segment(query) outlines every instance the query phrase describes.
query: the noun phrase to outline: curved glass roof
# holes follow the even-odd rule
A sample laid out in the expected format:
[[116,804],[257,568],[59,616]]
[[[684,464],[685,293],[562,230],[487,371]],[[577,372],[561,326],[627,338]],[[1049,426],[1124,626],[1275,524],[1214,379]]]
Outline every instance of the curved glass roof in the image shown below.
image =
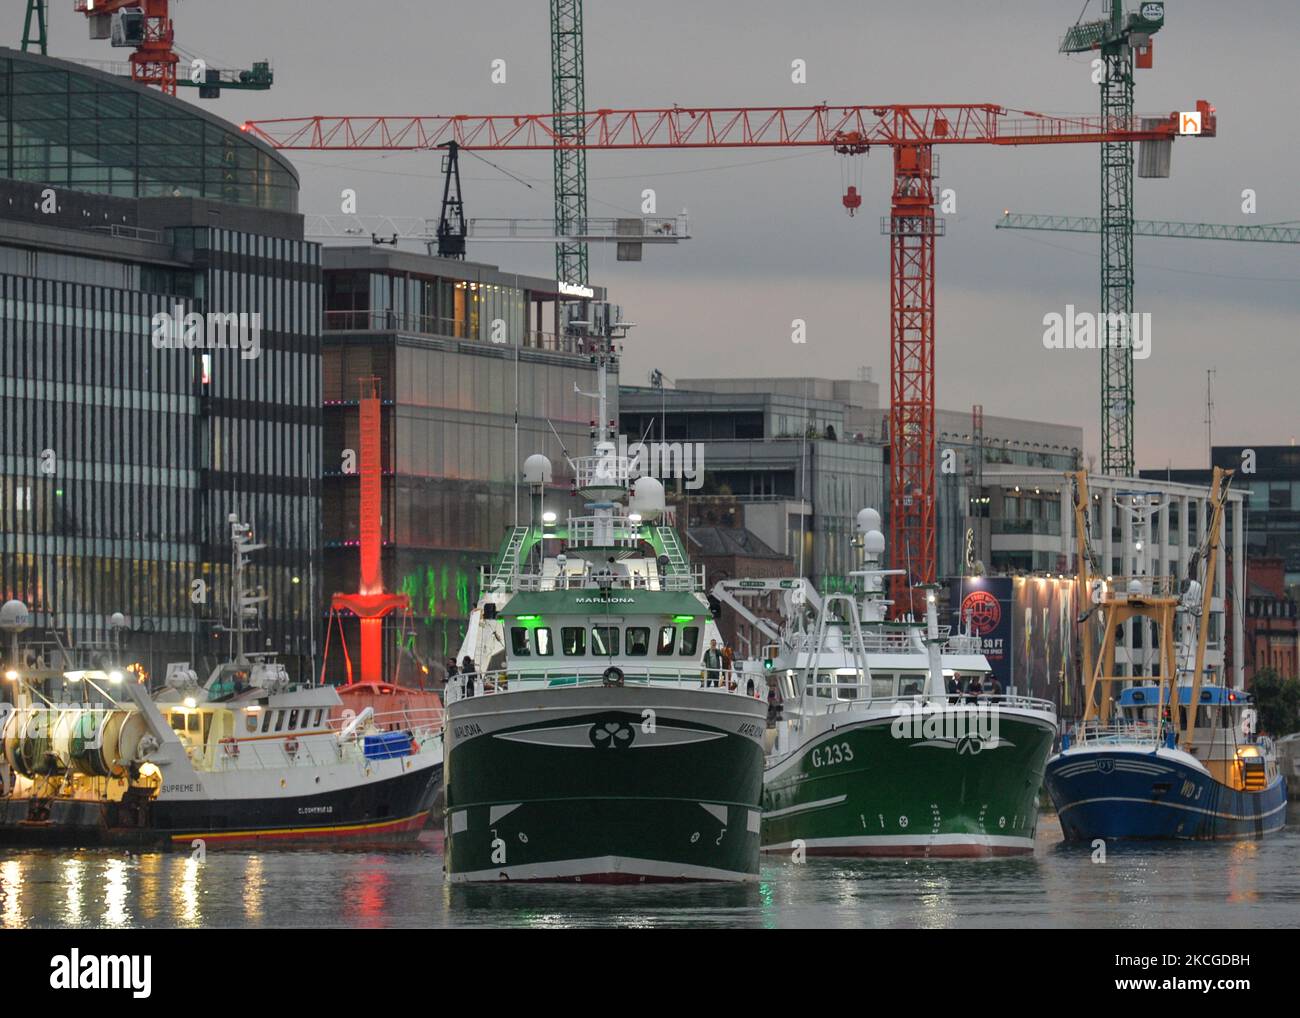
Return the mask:
[[272,149],[219,118],[189,104],[118,77],[60,60],[0,47],[0,176],[86,192],[128,197],[198,197],[269,209],[297,211],[299,179],[291,164]]

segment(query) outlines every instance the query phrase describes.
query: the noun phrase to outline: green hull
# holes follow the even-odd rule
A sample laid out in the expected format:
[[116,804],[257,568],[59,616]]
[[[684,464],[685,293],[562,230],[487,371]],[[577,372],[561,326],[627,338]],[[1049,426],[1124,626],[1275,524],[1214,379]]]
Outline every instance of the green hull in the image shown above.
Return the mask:
[[764,778],[763,851],[802,852],[809,855],[969,857],[1032,853],[1042,775],[1054,739],[1055,723],[1038,713],[1005,711],[999,715],[997,740],[897,736],[896,718],[886,714],[854,722],[852,714],[836,720],[836,725],[769,766]]
[[756,879],[758,874],[763,730],[766,706],[758,701],[717,691],[636,687],[572,688],[515,691],[454,702],[448,709],[444,864],[450,881],[549,880],[616,882]]

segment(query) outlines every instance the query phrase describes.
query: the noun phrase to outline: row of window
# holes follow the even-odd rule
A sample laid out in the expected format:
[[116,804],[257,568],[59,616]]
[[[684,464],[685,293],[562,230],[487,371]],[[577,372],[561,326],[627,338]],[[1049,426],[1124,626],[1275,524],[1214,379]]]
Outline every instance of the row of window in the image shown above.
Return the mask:
[[[313,712],[311,708],[293,709],[264,710],[260,712],[262,716],[261,734],[278,733],[284,731],[301,731],[311,729],[320,729],[324,714],[324,708],[316,708]],[[251,733],[257,729],[257,713],[246,713],[246,730]]]
[[[627,656],[648,656],[651,651],[651,628],[646,626],[627,626],[598,625],[590,627],[590,641],[586,626],[561,627],[559,631],[559,650],[564,656],[575,657],[596,656],[611,657],[620,655],[620,641]],[[552,628],[542,626],[531,628],[516,626],[511,628],[511,648],[513,657],[554,656],[557,650]],[[699,628],[695,626],[678,627],[673,625],[660,626],[653,650],[656,656],[696,656],[699,646]]]

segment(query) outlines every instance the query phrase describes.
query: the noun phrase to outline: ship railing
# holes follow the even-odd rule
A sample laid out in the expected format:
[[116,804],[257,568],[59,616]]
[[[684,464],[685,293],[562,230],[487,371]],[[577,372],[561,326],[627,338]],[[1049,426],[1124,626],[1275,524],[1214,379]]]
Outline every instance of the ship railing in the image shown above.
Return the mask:
[[571,548],[591,547],[636,550],[641,543],[641,526],[639,521],[633,522],[624,516],[609,515],[605,516],[592,515],[588,516],[570,516],[567,521],[566,545]]
[[[700,689],[713,693],[747,697],[744,673],[721,671],[715,680],[699,664],[677,668],[661,666],[639,666],[620,660],[597,670],[589,671],[579,668],[493,670],[449,677],[443,700],[448,704],[469,698],[508,692],[522,688],[535,689],[540,685],[553,689],[588,688],[606,686]],[[766,683],[755,678],[753,698],[766,696]],[[608,675],[611,668],[617,668],[621,676]]]
[[1174,577],[1165,575],[1137,575],[1125,576],[1108,576],[1104,582],[1105,597],[1113,601],[1123,601],[1131,597],[1178,597],[1178,583]]
[[573,460],[576,487],[580,490],[606,488],[625,488],[634,477],[632,469],[633,461],[630,457],[618,455],[612,452],[608,455],[594,455],[577,457]]
[[[358,726],[348,738],[355,740],[367,734],[373,734],[374,729],[384,732],[401,731],[436,733],[443,727],[444,713],[442,708],[423,707],[373,713],[366,725]],[[349,709],[342,716],[329,718],[326,724],[331,730],[340,733],[354,720],[357,714]]]
[[[817,713],[838,713],[855,710],[868,710],[888,708],[898,705],[917,710],[933,705],[974,707],[986,710],[994,708],[1042,711],[1056,713],[1055,702],[1046,699],[1016,694],[972,694],[960,693],[928,695],[921,694],[855,697],[842,695],[846,690],[853,691],[854,686],[815,685],[807,698],[817,709]],[[833,690],[840,693],[840,698],[833,698],[829,695]]]
[[1085,722],[1077,725],[1063,735],[1063,742],[1067,745],[1134,743],[1158,746],[1172,729],[1167,722],[1159,722],[1117,720],[1104,725],[1094,722]]
[[566,590],[598,590],[606,588],[619,591],[634,590],[687,592],[704,590],[704,566],[700,564],[692,567],[691,572],[652,575],[638,574],[617,575],[602,577],[592,574],[575,574],[563,575],[533,572],[520,572],[513,578],[513,590],[518,591]]

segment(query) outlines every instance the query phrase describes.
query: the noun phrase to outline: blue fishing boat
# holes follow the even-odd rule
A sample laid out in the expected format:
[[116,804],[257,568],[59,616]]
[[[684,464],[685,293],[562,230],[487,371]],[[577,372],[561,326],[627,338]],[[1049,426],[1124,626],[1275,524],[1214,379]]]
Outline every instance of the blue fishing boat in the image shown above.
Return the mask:
[[[1119,697],[1117,724],[1106,726],[1086,726],[1063,738],[1063,749],[1048,762],[1045,780],[1067,840],[1120,839],[1172,839],[1211,840],[1255,837],[1282,829],[1286,820],[1287,790],[1270,738],[1255,735],[1253,701],[1249,694],[1216,685],[1200,688],[1192,739],[1189,747],[1180,746],[1168,697],[1155,685],[1124,689]],[[1192,687],[1182,684],[1177,691],[1179,720],[1185,718],[1191,705]]]
[[[1063,736],[1061,750],[1046,763],[1045,781],[1067,841],[1126,839],[1210,840],[1254,838],[1279,830],[1286,824],[1287,792],[1271,739],[1257,734],[1254,701],[1247,691],[1225,684],[1206,662],[1209,603],[1214,581],[1225,491],[1232,472],[1215,468],[1211,491],[1211,516],[1204,541],[1182,582],[1146,574],[1142,539],[1155,506],[1145,496],[1128,494],[1125,508],[1133,512],[1137,574],[1089,582],[1087,475],[1074,474],[1080,581],[1092,604],[1081,620],[1085,683],[1083,720]],[[1127,623],[1135,621],[1155,629],[1158,651],[1146,676],[1115,675],[1115,644]],[[1093,616],[1105,621],[1099,647],[1086,627]]]

